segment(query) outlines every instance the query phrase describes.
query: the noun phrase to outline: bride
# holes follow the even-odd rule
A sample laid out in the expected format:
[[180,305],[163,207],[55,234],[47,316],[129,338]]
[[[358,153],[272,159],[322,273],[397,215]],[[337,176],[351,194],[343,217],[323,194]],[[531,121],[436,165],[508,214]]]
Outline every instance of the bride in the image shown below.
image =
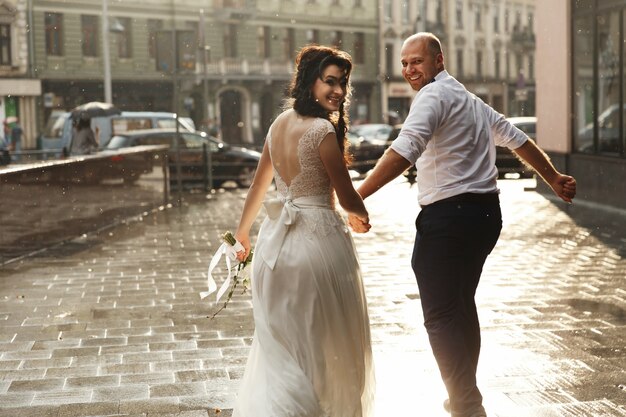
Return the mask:
[[[289,108],[279,115],[270,127],[254,181],[249,190],[235,237],[246,248],[237,255],[241,261],[248,256],[251,246],[249,232],[263,203],[268,214],[259,231],[252,268],[252,295],[255,329],[252,346],[234,410],[233,417],[369,417],[373,414],[374,380],[368,314],[359,264],[351,235],[335,206],[335,193],[342,208],[359,219],[354,231],[365,232],[370,228],[367,211],[348,174],[345,148],[347,124],[347,101],[350,91],[351,57],[343,51],[323,46],[306,46],[296,57],[296,71],[290,86]],[[273,179],[276,183],[279,198],[263,201]]]

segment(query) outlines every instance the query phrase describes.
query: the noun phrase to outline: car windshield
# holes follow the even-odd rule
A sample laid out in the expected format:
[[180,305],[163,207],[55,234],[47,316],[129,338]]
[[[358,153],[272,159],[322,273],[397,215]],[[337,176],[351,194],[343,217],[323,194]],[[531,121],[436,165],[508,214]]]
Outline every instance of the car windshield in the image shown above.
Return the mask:
[[381,124],[366,124],[364,125],[358,125],[351,128],[352,132],[360,136],[368,137],[381,138],[386,138],[391,131],[393,126]]
[[119,149],[117,148],[125,147],[127,142],[127,137],[118,135],[117,136],[113,136],[106,146],[107,149]]
[[58,138],[62,137],[63,129],[65,122],[69,116],[69,113],[60,113],[55,114],[53,113],[48,120],[44,132],[44,136],[50,138]]

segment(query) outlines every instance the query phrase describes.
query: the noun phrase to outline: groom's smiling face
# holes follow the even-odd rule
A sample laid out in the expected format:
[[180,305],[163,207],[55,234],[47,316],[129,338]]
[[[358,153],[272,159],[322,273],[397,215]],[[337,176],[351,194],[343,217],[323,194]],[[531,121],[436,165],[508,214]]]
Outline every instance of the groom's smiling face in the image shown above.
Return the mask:
[[428,46],[428,39],[422,38],[406,41],[401,50],[402,75],[415,91],[418,91],[433,80],[438,73],[444,69],[443,60],[443,54],[439,53],[434,53]]

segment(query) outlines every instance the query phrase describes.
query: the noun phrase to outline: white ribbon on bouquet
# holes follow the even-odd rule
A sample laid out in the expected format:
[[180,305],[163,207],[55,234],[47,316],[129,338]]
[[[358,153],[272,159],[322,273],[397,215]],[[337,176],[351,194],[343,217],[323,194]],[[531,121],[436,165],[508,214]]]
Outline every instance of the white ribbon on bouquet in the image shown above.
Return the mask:
[[232,262],[235,262],[237,258],[237,252],[245,250],[242,244],[238,241],[236,241],[235,245],[231,245],[225,242],[221,245],[211,259],[208,269],[208,291],[199,293],[202,300],[217,290],[217,285],[212,275],[213,270],[217,265],[223,255],[225,255],[226,266],[228,273],[227,277],[217,293],[216,302],[217,303],[230,286],[232,274]]

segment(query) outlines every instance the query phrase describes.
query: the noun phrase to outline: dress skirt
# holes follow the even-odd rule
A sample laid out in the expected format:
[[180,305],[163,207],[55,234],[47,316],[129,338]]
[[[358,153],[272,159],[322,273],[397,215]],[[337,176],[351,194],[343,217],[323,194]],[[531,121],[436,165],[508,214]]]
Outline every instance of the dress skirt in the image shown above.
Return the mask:
[[368,313],[359,264],[352,238],[343,220],[337,212],[309,199],[281,202],[274,216],[268,206],[268,215],[260,230],[252,266],[252,295],[255,329],[253,342],[234,410],[233,417],[369,417],[373,416],[374,380]]

